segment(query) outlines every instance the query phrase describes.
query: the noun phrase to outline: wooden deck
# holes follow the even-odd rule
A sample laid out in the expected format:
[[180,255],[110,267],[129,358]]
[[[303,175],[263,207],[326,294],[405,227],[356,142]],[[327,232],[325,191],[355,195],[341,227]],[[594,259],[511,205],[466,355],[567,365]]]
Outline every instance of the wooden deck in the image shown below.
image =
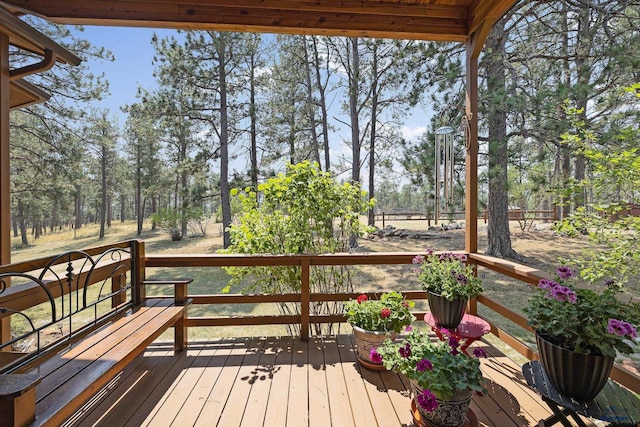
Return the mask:
[[[227,426],[292,426],[413,426],[407,383],[395,373],[371,371],[360,367],[355,361],[353,343],[347,335],[322,339],[313,338],[307,343],[287,337],[217,339],[190,343],[188,351],[174,356],[170,342],[156,342],[68,422],[67,426]],[[472,406],[481,426],[532,426],[551,414],[539,397],[526,386],[519,365],[485,342],[481,342],[491,356],[481,362],[488,392],[473,397]]]

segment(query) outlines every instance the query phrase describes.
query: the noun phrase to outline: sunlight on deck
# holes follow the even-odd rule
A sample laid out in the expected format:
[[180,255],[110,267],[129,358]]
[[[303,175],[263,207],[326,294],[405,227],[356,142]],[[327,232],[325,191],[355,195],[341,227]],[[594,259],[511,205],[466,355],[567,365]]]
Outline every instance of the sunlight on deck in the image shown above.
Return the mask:
[[[380,372],[363,369],[356,363],[353,344],[349,336],[341,335],[336,337],[312,338],[307,343],[287,337],[213,339],[191,343],[186,352],[174,356],[170,342],[155,342],[143,356],[139,357],[66,424],[70,426],[255,426],[414,426],[407,380],[392,372]],[[474,395],[471,407],[482,426],[530,426],[552,414],[539,397],[526,386],[520,366],[483,340],[479,344],[488,351],[489,357],[481,361],[487,392]]]

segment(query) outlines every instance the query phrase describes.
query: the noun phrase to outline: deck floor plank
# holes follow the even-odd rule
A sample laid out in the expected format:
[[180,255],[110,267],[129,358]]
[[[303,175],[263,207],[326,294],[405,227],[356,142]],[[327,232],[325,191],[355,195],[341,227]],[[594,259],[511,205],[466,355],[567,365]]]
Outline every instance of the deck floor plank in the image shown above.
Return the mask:
[[273,376],[269,393],[266,412],[264,422],[264,426],[282,427],[286,426],[287,420],[287,411],[283,402],[289,402],[289,386],[291,379],[291,369],[294,343],[294,339],[290,337],[284,337],[280,339],[280,347],[276,357]]
[[369,400],[364,381],[359,371],[359,367],[356,361],[353,344],[348,336],[340,335],[337,338],[341,360],[342,360],[344,376],[348,391],[350,404],[352,409],[354,422],[356,426],[373,426],[377,425],[373,408]]
[[214,387],[221,373],[233,346],[232,342],[220,341],[214,345],[209,345],[209,351],[201,353],[202,361],[194,363],[195,368],[203,371],[197,381],[192,385],[186,401],[175,417],[172,426],[189,426],[195,423],[211,391]]
[[290,376],[289,393],[289,399],[286,406],[287,412],[287,427],[307,426],[309,421],[308,378],[308,347],[306,342],[302,342],[299,338],[295,338],[294,343]]
[[249,338],[238,338],[229,355],[225,360],[223,369],[205,402],[199,415],[194,425],[199,426],[216,426],[228,400],[230,392],[238,376],[238,373],[244,361],[245,356],[249,343]]
[[[335,338],[327,338],[323,340],[325,344],[324,354],[324,358],[326,369],[326,376],[331,417],[332,422],[337,425],[338,419],[342,426],[354,426],[354,421],[351,406],[349,400],[349,395],[344,375],[343,364],[340,358],[339,344]],[[351,369],[348,363],[346,369]]]
[[331,422],[331,412],[330,412],[326,372],[326,366],[324,358],[325,344],[321,338],[311,337],[308,344],[309,358],[308,383],[309,397],[309,427],[326,427],[327,421]]
[[268,337],[264,342],[263,352],[261,353],[258,365],[252,375],[248,380],[252,385],[249,396],[247,400],[247,410],[245,411],[240,425],[243,427],[251,427],[263,425],[265,417],[269,394],[274,373],[276,358],[279,348],[279,339],[272,337]]
[[259,364],[260,358],[264,348],[265,340],[261,338],[253,338],[250,342],[245,356],[238,372],[236,381],[234,383],[219,421],[217,425],[224,426],[240,426],[242,418],[247,408],[246,404],[248,400],[254,380],[254,376]]
[[[131,363],[115,381],[95,398],[98,402],[86,407],[67,423],[68,427],[103,426],[163,426],[167,425],[236,427],[241,425],[270,427],[339,426],[413,426],[407,380],[393,372],[378,372],[361,368],[355,358],[354,345],[349,336],[340,335],[336,337],[312,338],[307,344],[298,338],[223,338],[191,343],[187,351],[175,356],[166,343],[155,343],[138,359]],[[489,352],[489,358],[481,360],[488,391],[482,395],[474,394],[471,406],[481,427],[523,427],[533,425],[552,414],[537,394],[527,387],[520,373],[520,366],[483,340],[480,344]]]

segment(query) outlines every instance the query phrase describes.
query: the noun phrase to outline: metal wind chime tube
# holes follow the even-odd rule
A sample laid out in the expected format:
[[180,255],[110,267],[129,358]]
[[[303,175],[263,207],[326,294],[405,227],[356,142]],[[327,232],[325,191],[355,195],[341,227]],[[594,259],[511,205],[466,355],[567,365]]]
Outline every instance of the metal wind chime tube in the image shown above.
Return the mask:
[[449,126],[444,126],[436,129],[435,154],[435,181],[436,185],[435,194],[435,224],[437,225],[441,212],[448,212],[453,203],[454,165],[453,129]]

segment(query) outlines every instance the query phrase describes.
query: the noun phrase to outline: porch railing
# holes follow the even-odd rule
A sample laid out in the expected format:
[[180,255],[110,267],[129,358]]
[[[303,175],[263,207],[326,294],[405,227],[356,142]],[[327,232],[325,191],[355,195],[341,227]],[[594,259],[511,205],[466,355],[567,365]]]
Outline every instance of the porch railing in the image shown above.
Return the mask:
[[[390,265],[410,265],[415,253],[389,253],[298,255],[220,255],[216,254],[194,255],[171,254],[167,255],[146,255],[144,242],[132,241],[88,250],[88,254],[98,254],[112,247],[131,248],[130,270],[131,278],[131,291],[133,299],[139,301],[145,299],[145,281],[148,268],[175,269],[197,267],[219,267],[295,266],[300,268],[301,285],[299,293],[277,294],[194,294],[190,288],[188,297],[193,300],[192,308],[202,304],[224,305],[231,304],[257,304],[286,302],[299,304],[301,314],[250,316],[223,316],[189,317],[186,324],[190,327],[236,326],[251,325],[277,325],[290,324],[299,325],[301,339],[307,341],[312,324],[321,323],[340,323],[346,320],[342,314],[311,314],[311,307],[314,302],[342,302],[356,297],[361,293],[323,293],[311,292],[309,280],[312,267],[321,266]],[[529,267],[505,260],[478,254],[469,254],[469,260],[479,268],[488,269],[503,276],[510,277],[524,283],[534,284],[546,274]],[[526,331],[533,332],[522,315],[484,294],[469,304],[470,313],[477,314],[479,305],[494,313],[500,321],[505,319]],[[16,305],[13,309],[23,309],[41,302],[43,293],[24,285],[22,290],[15,289],[0,296],[2,303]],[[491,332],[508,345],[529,359],[538,358],[535,350],[486,318],[491,326]],[[635,392],[640,392],[640,376],[615,366],[611,377]],[[0,273],[42,268],[46,259],[0,267]],[[408,298],[414,300],[426,300],[426,293],[420,289],[402,292]],[[118,277],[113,278],[116,284],[122,283],[122,274],[118,272]],[[414,312],[417,318],[421,320],[425,312]],[[113,301],[116,306],[121,301]],[[175,276],[182,275],[176,272]]]

